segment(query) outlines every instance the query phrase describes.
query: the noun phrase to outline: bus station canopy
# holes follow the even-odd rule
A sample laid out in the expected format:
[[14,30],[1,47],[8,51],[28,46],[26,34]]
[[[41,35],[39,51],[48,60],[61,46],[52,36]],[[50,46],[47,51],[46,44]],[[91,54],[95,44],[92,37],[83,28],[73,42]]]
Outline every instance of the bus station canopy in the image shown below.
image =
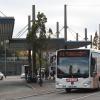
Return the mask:
[[[43,45],[47,45],[45,49],[46,50],[53,51],[59,49],[64,49],[66,47],[69,49],[77,48],[86,46],[91,44],[91,42],[89,41],[65,41],[64,38],[61,38],[57,39],[54,38],[47,40],[47,44],[45,44]],[[14,38],[16,39],[11,39],[10,42],[9,46],[11,47],[9,48],[12,48],[16,50],[16,49],[21,50],[25,50],[32,49],[32,47],[28,42],[27,44],[27,40],[25,38],[21,39],[23,38],[20,39],[16,38],[18,39]]]
[[64,49],[66,47],[68,49],[70,49],[82,47],[92,44],[91,43],[90,41],[66,41],[62,38],[58,39],[54,39],[48,40],[48,44],[50,45],[47,46],[48,50],[52,50],[53,48],[53,50],[60,49]]

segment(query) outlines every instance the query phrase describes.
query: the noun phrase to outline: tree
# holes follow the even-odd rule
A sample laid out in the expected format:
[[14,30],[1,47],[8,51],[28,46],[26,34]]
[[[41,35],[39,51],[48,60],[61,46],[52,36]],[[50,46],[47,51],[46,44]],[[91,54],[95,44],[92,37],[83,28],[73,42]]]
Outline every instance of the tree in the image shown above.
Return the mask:
[[[42,51],[45,47],[46,49],[47,43],[47,39],[51,38],[50,37],[50,33],[47,37],[46,27],[45,29],[45,24],[47,21],[47,19],[45,15],[43,14],[45,13],[42,13],[38,12],[37,17],[37,19],[33,22],[32,27],[32,28],[31,32],[27,34],[27,39],[28,43],[30,43],[32,47],[32,49],[33,55],[32,53],[34,67],[33,68],[34,73],[36,74],[36,52],[39,56],[39,60],[40,66],[41,68],[42,62]],[[49,28],[51,34],[52,31],[51,28],[50,30]]]
[[29,45],[33,48],[31,48],[33,53],[32,54],[32,59],[33,57],[32,62],[33,64],[30,65],[33,65],[34,63],[34,65],[32,69],[33,69],[33,73],[37,74],[36,71],[36,46],[37,42],[36,44],[37,40],[36,42],[37,38],[36,34],[38,29],[38,25],[37,21],[34,21],[32,25],[32,31],[31,29],[30,33],[27,34],[27,38],[28,44],[31,44]]
[[98,44],[99,40],[98,42],[99,38],[96,30],[95,35],[93,41],[94,48],[97,49],[98,48]]

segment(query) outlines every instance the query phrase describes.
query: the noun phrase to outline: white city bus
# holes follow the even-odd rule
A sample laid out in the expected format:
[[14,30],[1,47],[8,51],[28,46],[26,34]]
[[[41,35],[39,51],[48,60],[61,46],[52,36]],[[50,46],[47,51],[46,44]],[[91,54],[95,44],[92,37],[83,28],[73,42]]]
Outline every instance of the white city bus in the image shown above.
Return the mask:
[[73,89],[97,89],[99,88],[100,76],[100,52],[96,50],[88,49],[60,49],[62,50],[58,50],[56,55],[57,59],[56,60],[56,86],[57,90],[58,88],[60,89],[62,88],[66,90],[66,92],[72,91],[70,90]]

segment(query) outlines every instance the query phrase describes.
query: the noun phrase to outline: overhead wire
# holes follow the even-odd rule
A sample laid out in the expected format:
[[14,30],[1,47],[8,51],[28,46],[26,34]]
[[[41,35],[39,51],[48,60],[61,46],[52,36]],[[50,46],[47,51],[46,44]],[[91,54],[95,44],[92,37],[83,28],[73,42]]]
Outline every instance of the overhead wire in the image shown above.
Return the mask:
[[75,40],[76,38],[75,33],[74,35],[72,30],[70,30],[70,27],[69,30],[70,34],[71,33]]
[[26,27],[28,30],[27,26],[29,25],[24,26],[18,33],[17,33],[15,37],[18,38],[18,37],[23,35],[25,33],[21,33],[25,30],[26,30]]
[[24,35],[24,33],[29,29],[27,28],[28,29],[24,30],[25,31],[21,33],[23,34],[21,34],[16,38],[19,38]]
[[[64,25],[59,31],[59,35],[60,33],[64,28]],[[57,37],[56,33],[55,33],[53,34],[52,35],[52,36]]]
[[8,17],[3,13],[0,9],[0,13],[5,17]]
[[64,29],[64,25],[59,31],[59,33]]
[[24,30],[17,38],[19,38],[24,35],[24,34],[28,29],[28,28]]
[[[78,33],[73,30],[74,29],[69,28],[73,33]],[[83,39],[82,35],[78,34],[78,36],[82,39]]]
[[[76,36],[75,36],[77,32],[76,32],[71,28],[67,26],[68,30],[76,40]],[[59,31],[59,35],[61,32],[64,28],[64,25]],[[78,34],[79,37],[83,40],[83,39],[82,35]],[[52,36],[56,36],[56,34],[55,34]],[[75,35],[72,34],[75,33]]]
[[[93,5],[95,4],[89,5],[90,4],[84,5],[80,4],[82,5],[70,5],[68,1],[69,0],[65,0],[66,3],[67,1],[67,6],[76,7],[100,7],[100,5],[99,4]],[[72,30],[72,29],[68,27],[70,30],[68,30],[72,33],[70,34],[74,33],[78,33]],[[83,35],[78,34],[79,37],[83,40],[85,39],[81,36]],[[73,36],[75,37],[74,34]]]

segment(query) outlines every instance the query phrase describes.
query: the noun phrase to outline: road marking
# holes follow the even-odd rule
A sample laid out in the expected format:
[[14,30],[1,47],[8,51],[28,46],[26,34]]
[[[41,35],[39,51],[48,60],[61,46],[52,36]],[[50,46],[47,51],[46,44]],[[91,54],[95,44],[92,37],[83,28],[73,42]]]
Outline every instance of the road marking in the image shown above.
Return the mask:
[[92,96],[97,94],[100,93],[99,91],[98,93],[94,93],[87,95],[80,97],[72,99],[70,100],[79,100]]

